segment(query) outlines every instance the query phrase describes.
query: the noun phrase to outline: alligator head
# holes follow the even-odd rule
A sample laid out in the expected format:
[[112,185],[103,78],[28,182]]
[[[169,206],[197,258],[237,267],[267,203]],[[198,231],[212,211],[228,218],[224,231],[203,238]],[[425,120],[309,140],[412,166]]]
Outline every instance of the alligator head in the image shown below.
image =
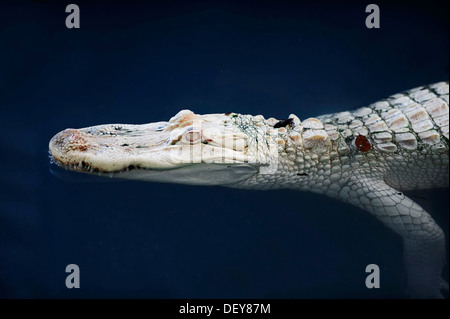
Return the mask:
[[260,150],[267,146],[259,145],[257,136],[264,133],[253,129],[249,130],[250,126],[245,124],[251,119],[234,113],[220,114],[198,115],[188,110],[182,110],[168,121],[139,125],[112,124],[95,126],[79,129],[67,129],[56,134],[49,143],[50,156],[53,162],[69,170],[129,179],[203,185],[223,185],[237,183],[246,179],[258,172],[260,166],[268,164],[267,158],[259,156]]

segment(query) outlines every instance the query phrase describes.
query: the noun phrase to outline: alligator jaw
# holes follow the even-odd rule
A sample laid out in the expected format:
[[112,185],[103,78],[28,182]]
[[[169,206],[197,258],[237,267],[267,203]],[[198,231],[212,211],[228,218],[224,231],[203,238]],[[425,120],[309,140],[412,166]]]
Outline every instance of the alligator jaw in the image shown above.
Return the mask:
[[247,136],[232,125],[229,116],[218,114],[200,116],[186,110],[180,112],[168,122],[161,122],[139,125],[116,124],[102,125],[78,129],[67,129],[56,134],[49,143],[49,149],[52,162],[69,170],[130,179],[190,184],[214,185],[240,181],[254,174],[257,168],[256,164],[248,164],[248,158],[246,154],[246,142]]

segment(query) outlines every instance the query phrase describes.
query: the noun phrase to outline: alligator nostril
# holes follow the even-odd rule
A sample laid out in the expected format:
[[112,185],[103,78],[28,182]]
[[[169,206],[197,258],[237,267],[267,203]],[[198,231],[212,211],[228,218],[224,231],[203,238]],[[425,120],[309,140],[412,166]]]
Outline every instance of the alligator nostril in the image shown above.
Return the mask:
[[75,129],[66,129],[53,137],[52,141],[54,146],[58,148],[63,151],[78,151],[85,152],[88,148],[88,143],[86,139],[80,131]]
[[59,140],[63,140],[69,137],[71,138],[74,136],[79,136],[79,131],[75,129],[67,129],[57,134],[54,138],[58,139]]

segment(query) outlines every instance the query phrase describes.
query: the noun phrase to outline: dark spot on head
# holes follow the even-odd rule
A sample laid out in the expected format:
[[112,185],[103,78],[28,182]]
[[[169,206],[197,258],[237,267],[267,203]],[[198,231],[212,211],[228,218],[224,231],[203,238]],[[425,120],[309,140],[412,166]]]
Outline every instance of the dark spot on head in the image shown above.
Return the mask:
[[398,192],[397,195],[402,196],[404,194],[402,192]]
[[359,151],[360,150],[362,152],[366,152],[370,150],[371,146],[371,145],[369,141],[366,137],[362,135],[358,135],[355,141],[355,144]]
[[114,129],[117,130],[122,130],[122,127],[120,126],[115,126]]
[[224,115],[228,116],[229,115],[233,112],[226,112],[228,113],[224,113]]
[[121,145],[123,147],[128,146],[130,145],[125,143]]
[[285,119],[281,120],[274,125],[273,127],[276,128],[284,127],[289,126],[287,125],[293,126],[293,119],[291,118],[287,119]]

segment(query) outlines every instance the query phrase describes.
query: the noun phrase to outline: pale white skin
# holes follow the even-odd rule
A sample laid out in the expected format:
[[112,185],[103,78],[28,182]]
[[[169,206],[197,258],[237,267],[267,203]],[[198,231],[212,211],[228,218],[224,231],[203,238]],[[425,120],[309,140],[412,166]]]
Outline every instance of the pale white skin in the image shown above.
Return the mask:
[[440,82],[432,85],[416,88],[351,112],[344,112],[301,120],[293,114],[286,121],[233,113],[198,115],[188,110],[181,111],[169,121],[140,125],[113,124],[77,129],[67,129],[54,136],[49,145],[52,160],[59,165],[75,171],[109,175],[113,177],[162,182],[204,185],[222,185],[231,187],[265,189],[290,188],[321,193],[359,207],[371,213],[403,238],[404,258],[408,276],[408,293],[413,298],[442,298],[441,290],[449,287],[441,278],[446,252],[444,235],[441,229],[424,209],[401,192],[404,191],[443,187],[449,187],[449,131],[448,82]]

